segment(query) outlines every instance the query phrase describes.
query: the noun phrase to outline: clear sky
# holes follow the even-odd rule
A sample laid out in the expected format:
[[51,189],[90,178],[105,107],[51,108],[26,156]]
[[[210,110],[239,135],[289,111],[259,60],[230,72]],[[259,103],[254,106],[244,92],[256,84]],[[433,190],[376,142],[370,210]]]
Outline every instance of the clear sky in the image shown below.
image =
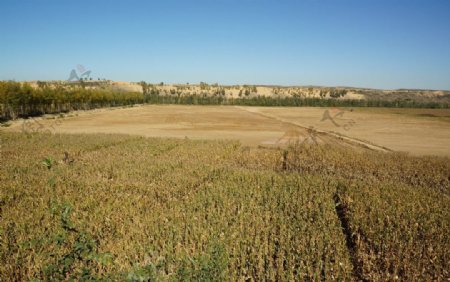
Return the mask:
[[350,86],[380,88],[409,88],[450,89],[450,0],[444,0],[239,0],[164,0],[159,1],[65,0],[0,0],[0,80],[62,80],[68,78],[71,70],[79,64],[92,71],[91,76],[116,80],[179,83],[217,82],[223,84],[260,84]]

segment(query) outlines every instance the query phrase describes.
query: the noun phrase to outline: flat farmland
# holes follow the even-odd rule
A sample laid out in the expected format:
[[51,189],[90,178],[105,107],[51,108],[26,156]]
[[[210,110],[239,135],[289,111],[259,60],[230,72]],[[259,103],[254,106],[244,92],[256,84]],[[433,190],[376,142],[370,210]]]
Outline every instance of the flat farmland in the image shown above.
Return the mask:
[[[450,109],[403,109],[381,108],[332,108],[328,109],[320,108],[290,108],[286,110],[282,108],[246,108],[255,112],[278,120],[285,121],[304,126],[310,126],[324,131],[329,132],[385,147],[394,151],[406,152],[416,155],[441,155],[450,156]],[[328,110],[329,116],[324,112]]]
[[367,147],[381,150],[406,152],[416,155],[431,155],[450,156],[450,109],[404,109],[358,108],[274,107],[207,106],[165,105],[145,105],[135,107],[81,111],[60,116],[54,116],[25,120],[18,120],[12,123],[10,127],[1,129],[7,131],[31,131],[44,130],[61,133],[115,133],[137,135],[149,137],[166,137],[215,140],[219,139],[238,140],[245,146],[278,146],[294,142],[317,143],[332,143],[337,145],[356,148]]
[[150,106],[144,106],[86,111],[13,121],[0,129],[0,281],[7,281],[346,281],[445,281],[449,279],[450,217],[450,164],[445,143],[448,138],[448,112],[440,110],[420,110],[238,107],[230,106]]

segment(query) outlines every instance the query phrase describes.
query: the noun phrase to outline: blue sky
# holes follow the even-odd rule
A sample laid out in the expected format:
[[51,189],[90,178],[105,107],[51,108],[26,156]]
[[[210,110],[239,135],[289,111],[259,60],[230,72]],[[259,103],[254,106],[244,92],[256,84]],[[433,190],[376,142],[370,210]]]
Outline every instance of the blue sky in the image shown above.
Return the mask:
[[0,0],[0,79],[31,80],[67,79],[71,70],[81,64],[92,71],[92,76],[116,80],[179,83],[217,82],[224,84],[261,84],[347,86],[382,88],[409,88],[450,89],[450,0],[299,0],[295,1],[271,0],[167,0],[163,1],[61,0]]

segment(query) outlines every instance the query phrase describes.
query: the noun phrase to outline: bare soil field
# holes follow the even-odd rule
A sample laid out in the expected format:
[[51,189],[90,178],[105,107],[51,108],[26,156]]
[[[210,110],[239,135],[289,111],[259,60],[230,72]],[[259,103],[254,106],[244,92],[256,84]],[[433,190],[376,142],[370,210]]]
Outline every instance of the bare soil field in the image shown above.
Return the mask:
[[339,108],[324,108],[256,107],[156,105],[146,105],[128,108],[104,109],[66,114],[63,118],[58,116],[47,116],[40,118],[13,121],[10,127],[0,129],[7,131],[50,131],[56,133],[116,133],[156,137],[170,137],[196,139],[238,139],[245,146],[280,146],[293,142],[318,143],[326,143],[361,149],[366,148],[382,151],[402,151],[417,155],[429,155],[450,156],[450,109],[428,109]]
[[266,116],[304,126],[311,126],[320,130],[344,136],[378,145],[394,151],[408,152],[414,155],[431,155],[450,156],[450,110],[446,109],[398,109],[376,108],[333,108],[329,109],[319,108],[290,108],[286,110],[282,108],[256,108],[252,110]]

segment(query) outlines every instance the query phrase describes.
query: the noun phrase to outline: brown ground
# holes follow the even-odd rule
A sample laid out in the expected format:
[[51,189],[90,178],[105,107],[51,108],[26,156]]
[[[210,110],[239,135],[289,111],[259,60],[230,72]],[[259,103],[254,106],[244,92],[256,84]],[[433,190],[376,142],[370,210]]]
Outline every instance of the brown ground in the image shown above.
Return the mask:
[[[29,132],[35,130],[48,130],[52,132],[79,133],[112,133],[135,134],[152,137],[168,137],[200,139],[239,139],[244,145],[253,146],[261,145],[270,146],[282,145],[295,141],[314,143],[330,143],[340,146],[351,146],[355,148],[367,147],[383,151],[391,150],[408,152],[417,155],[435,155],[450,156],[450,110],[357,108],[353,109],[268,107],[201,106],[157,105],[147,105],[130,108],[105,109],[83,112],[72,113],[61,119],[54,119],[47,117],[24,121],[16,120],[10,127],[0,129],[11,131],[25,130]],[[328,119],[322,121],[326,109],[333,120]]]
[[322,121],[326,108],[290,108],[287,110],[283,108],[256,108],[255,111],[279,119],[288,120],[296,124],[300,124],[304,126],[312,126],[320,130],[328,132],[332,132],[355,139],[362,140],[397,151],[402,151],[411,153],[415,155],[435,155],[450,156],[450,109],[397,109],[375,108],[333,108],[328,109],[330,115],[333,119],[334,123],[329,119]]

